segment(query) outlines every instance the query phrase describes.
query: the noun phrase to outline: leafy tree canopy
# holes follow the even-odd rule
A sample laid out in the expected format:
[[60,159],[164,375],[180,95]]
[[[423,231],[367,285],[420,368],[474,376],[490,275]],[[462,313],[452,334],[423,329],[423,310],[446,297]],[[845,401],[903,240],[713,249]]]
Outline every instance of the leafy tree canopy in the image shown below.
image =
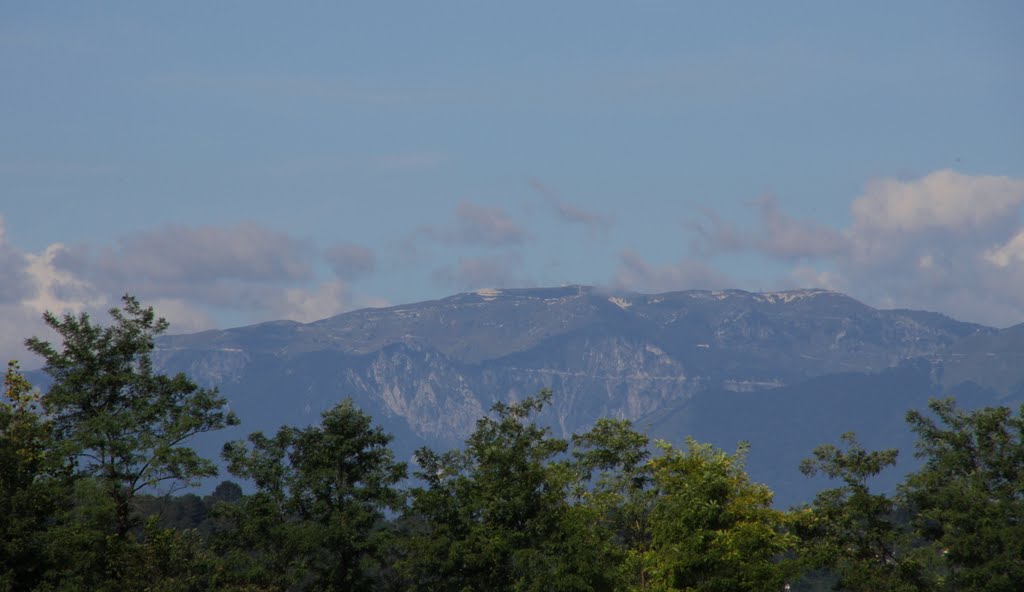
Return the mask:
[[[256,492],[235,505],[223,506],[231,526],[221,540],[233,553],[233,560],[242,574],[240,581],[281,588],[292,586],[307,590],[368,590],[373,572],[379,570],[386,532],[380,528],[387,510],[400,510],[404,495],[394,486],[407,475],[405,464],[396,462],[388,445],[393,438],[372,424],[372,419],[346,400],[324,414],[320,425],[299,429],[285,426],[271,439],[258,432],[251,434],[246,442],[227,443],[223,454],[232,473],[255,483]],[[232,495],[220,488],[221,495]]]
[[930,401],[931,416],[914,410],[907,413],[907,421],[918,436],[918,456],[925,460],[924,468],[908,477],[904,490],[916,513],[915,522],[923,536],[938,545],[947,570],[943,583],[949,589],[1018,590],[1024,579],[1024,431],[1024,404],[1015,413],[1009,407],[991,407],[970,411],[959,410],[952,399]]

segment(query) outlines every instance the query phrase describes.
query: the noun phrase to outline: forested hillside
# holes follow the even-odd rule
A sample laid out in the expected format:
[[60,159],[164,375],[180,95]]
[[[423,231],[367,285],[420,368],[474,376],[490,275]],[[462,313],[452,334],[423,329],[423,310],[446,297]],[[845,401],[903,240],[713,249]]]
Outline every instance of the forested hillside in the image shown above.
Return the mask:
[[949,398],[906,413],[922,463],[891,496],[878,492],[871,480],[896,462],[896,450],[867,450],[852,433],[836,434],[807,453],[800,471],[830,480],[811,503],[783,511],[773,507],[773,491],[747,474],[748,444],[740,442],[726,450],[690,439],[680,446],[650,439],[625,419],[598,419],[593,426],[563,438],[536,420],[559,396],[546,389],[513,403],[499,402],[478,418],[462,446],[449,450],[419,449],[411,466],[396,459],[389,435],[349,399],[329,408],[315,424],[254,433],[223,448],[229,476],[209,495],[200,497],[187,489],[199,479],[216,474],[217,466],[190,448],[193,437],[238,423],[223,397],[183,374],[163,375],[152,366],[154,339],[168,327],[153,311],[127,296],[107,327],[84,316],[46,317],[62,342],[29,339],[29,348],[44,358],[53,383],[44,395],[34,391],[13,362],[6,372],[0,418],[0,590],[480,590],[688,590],[711,591],[814,590],[1016,590],[1024,575],[1024,409],[992,406],[966,411]]

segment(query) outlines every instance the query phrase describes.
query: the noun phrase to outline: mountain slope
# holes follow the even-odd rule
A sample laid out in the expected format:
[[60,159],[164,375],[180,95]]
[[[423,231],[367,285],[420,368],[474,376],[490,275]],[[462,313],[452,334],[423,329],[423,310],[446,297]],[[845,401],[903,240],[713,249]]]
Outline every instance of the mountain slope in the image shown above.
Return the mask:
[[275,322],[227,330],[161,338],[156,353],[157,364],[166,370],[187,372],[204,385],[219,386],[245,423],[245,429],[272,429],[282,423],[303,424],[316,420],[320,412],[348,395],[398,436],[398,449],[404,454],[423,443],[443,447],[458,444],[494,401],[519,398],[547,387],[556,391],[555,403],[546,419],[562,436],[584,429],[600,416],[640,418],[684,402],[699,393],[753,391],[798,384],[812,378],[842,372],[874,373],[918,356],[940,364],[958,342],[999,336],[996,330],[921,311],[876,310],[842,294],[820,290],[762,293],[737,291],[686,291],[652,295],[608,293],[588,286],[477,291],[439,300],[386,308],[355,311],[308,324]]
[[1005,397],[1024,396],[1024,323],[996,332],[986,331],[971,335],[955,343],[944,357],[942,381],[943,386],[949,388],[969,382],[984,388],[992,390]]
[[706,391],[640,419],[636,425],[654,437],[676,442],[688,435],[731,451],[742,440],[751,444],[748,468],[753,479],[771,484],[776,494],[776,503],[783,507],[810,500],[817,491],[829,485],[825,478],[808,479],[797,470],[802,459],[810,457],[815,446],[827,443],[838,444],[840,434],[853,430],[867,449],[896,448],[900,450],[897,465],[872,481],[871,486],[891,493],[904,474],[918,466],[914,453],[914,437],[904,422],[906,410],[926,410],[929,399],[940,396],[955,396],[960,407],[973,408],[995,404],[1020,405],[1021,397],[998,401],[994,392],[966,383],[950,389],[940,389],[935,382],[937,367],[926,360],[907,360],[897,366],[875,373],[840,373],[816,377],[800,383],[765,391],[741,393],[717,390]]

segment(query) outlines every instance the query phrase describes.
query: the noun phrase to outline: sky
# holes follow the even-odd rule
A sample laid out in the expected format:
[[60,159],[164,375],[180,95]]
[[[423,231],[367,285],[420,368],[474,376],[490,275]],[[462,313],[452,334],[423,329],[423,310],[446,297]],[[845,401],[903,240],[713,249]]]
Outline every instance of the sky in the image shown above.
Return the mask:
[[924,309],[1002,328],[1024,322],[1024,41],[1021,2],[697,2],[679,1],[437,2],[90,2],[0,2],[0,356],[31,362],[21,343],[26,336],[45,335],[42,312],[103,314],[129,292],[168,318],[175,333],[288,318],[305,322],[360,308],[423,301],[474,289],[585,284],[621,292],[735,288],[760,291],[817,287],[842,291],[873,306]]

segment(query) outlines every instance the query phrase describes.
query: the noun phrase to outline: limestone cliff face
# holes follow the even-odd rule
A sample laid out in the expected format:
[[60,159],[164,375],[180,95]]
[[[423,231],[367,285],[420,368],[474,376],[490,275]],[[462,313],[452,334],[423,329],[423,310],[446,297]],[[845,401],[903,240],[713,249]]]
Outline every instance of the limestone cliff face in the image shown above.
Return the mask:
[[654,295],[606,293],[590,287],[513,290],[483,290],[430,302],[352,312],[309,324],[282,322],[161,339],[156,358],[162,369],[187,372],[202,384],[221,388],[249,430],[316,421],[317,414],[348,395],[398,437],[399,448],[410,449],[420,444],[450,445],[461,441],[496,400],[515,400],[549,387],[556,395],[546,420],[564,436],[587,427],[600,417],[641,418],[675,406],[698,393],[719,390],[748,392],[792,384],[835,372],[875,372],[914,357],[939,359],[964,337],[993,334],[994,329],[960,322],[933,313],[876,310],[839,293],[817,290],[768,293],[690,291]]

